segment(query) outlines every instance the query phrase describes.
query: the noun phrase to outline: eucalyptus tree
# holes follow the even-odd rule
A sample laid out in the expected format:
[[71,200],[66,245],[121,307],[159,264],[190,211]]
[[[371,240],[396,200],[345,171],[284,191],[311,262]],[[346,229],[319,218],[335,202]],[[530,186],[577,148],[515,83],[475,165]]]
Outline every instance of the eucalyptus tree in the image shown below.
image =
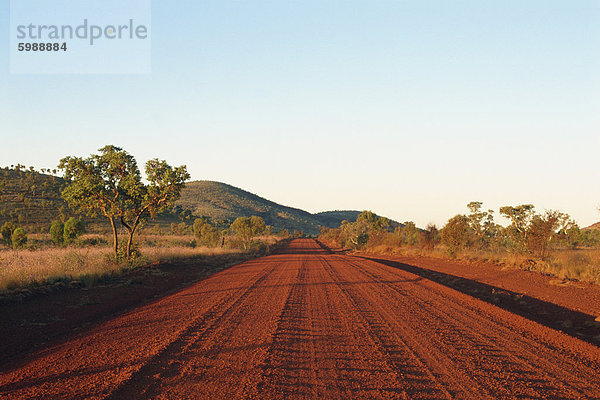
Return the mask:
[[142,220],[147,217],[153,217],[167,208],[178,199],[185,181],[190,178],[185,166],[173,168],[164,161],[156,159],[148,161],[146,165],[146,185],[143,180],[135,158],[123,149],[112,145],[108,145],[98,150],[99,154],[92,155],[87,158],[68,156],[60,161],[59,168],[64,171],[66,186],[60,193],[70,207],[91,217],[104,216],[110,221],[113,237],[113,248],[116,258],[119,253],[118,232],[117,225],[118,221],[129,233],[126,247],[125,256],[130,259],[134,235]]

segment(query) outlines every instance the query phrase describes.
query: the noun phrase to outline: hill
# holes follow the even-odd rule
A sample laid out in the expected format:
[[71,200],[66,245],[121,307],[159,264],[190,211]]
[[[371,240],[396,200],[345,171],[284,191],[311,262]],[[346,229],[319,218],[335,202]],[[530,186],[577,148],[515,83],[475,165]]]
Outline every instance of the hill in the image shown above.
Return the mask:
[[318,218],[322,225],[329,227],[337,227],[341,225],[342,221],[346,220],[352,222],[356,221],[357,218],[361,211],[347,210],[337,210],[331,211],[320,212],[313,215]]
[[586,227],[581,229],[584,230],[600,230],[600,222],[598,222]]
[[48,225],[61,214],[68,217],[72,215],[66,204],[60,196],[60,190],[64,184],[64,179],[55,176],[39,173],[31,169],[25,169],[21,165],[14,169],[6,168],[0,168],[0,223],[7,221],[12,221],[30,229],[42,225]]
[[189,210],[194,216],[206,216],[217,222],[229,223],[239,216],[246,216],[257,215],[262,217],[267,225],[273,226],[276,230],[285,229],[292,230],[297,229],[309,234],[314,234],[318,233],[320,226],[337,227],[345,218],[354,221],[359,213],[358,211],[335,211],[312,214],[303,210],[281,205],[241,189],[227,184],[211,181],[195,181],[187,184],[182,191],[180,200],[175,204],[183,210]]
[[[312,214],[303,210],[281,205],[249,192],[224,183],[209,181],[195,181],[186,184],[179,199],[172,210],[149,224],[157,224],[166,229],[171,223],[184,221],[189,224],[196,217],[206,216],[223,226],[227,225],[239,216],[257,215],[262,217],[267,225],[273,226],[276,231],[283,229],[303,231],[308,234],[316,234],[321,226],[336,227],[344,220],[355,221],[360,211],[330,211]],[[60,177],[19,166],[15,168],[0,168],[0,225],[7,221],[12,221],[27,228],[29,232],[46,232],[51,221],[76,215],[61,198],[60,191],[66,182]],[[101,218],[97,219],[84,218],[91,231],[104,231],[108,229],[108,223]]]
[[[66,183],[63,178],[47,173],[40,173],[32,168],[26,169],[23,165],[18,165],[14,168],[0,168],[0,225],[7,221],[11,221],[25,228],[29,232],[47,232],[52,221],[58,219],[66,220],[70,217],[80,217],[74,210],[70,209],[59,193]],[[97,219],[82,217],[90,231],[108,231],[109,225],[102,217]]]

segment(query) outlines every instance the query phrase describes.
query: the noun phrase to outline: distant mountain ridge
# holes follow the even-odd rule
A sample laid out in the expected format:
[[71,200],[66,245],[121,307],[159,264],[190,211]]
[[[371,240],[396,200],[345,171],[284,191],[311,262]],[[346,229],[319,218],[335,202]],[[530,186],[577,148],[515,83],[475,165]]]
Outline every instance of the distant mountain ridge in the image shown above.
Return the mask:
[[[238,217],[256,215],[261,216],[267,225],[271,225],[277,230],[285,229],[303,231],[308,234],[317,234],[321,226],[338,227],[343,220],[355,221],[360,211],[328,211],[313,214],[303,210],[279,204],[234,186],[219,182],[202,180],[187,183],[181,192],[181,197],[175,204],[177,210],[189,210],[194,217],[205,216],[216,222],[227,223]],[[7,221],[11,221],[34,230],[46,232],[50,223],[61,215],[65,216],[76,215],[61,198],[60,190],[64,185],[63,178],[28,170],[0,169],[0,225]],[[155,222],[164,227],[173,222],[180,222],[176,212],[158,217]],[[105,223],[103,218],[92,220],[85,218],[101,231]]]
[[583,228],[583,230],[600,230],[600,222],[597,222],[587,227]]
[[267,225],[271,225],[276,229],[297,229],[310,234],[317,234],[321,226],[332,227],[338,227],[343,220],[355,221],[360,211],[329,211],[313,214],[300,209],[281,205],[249,192],[231,185],[219,182],[202,180],[190,182],[186,184],[176,205],[185,210],[190,210],[195,216],[206,216],[216,221],[223,220],[232,220],[240,216],[246,216],[257,215],[262,217]]
[[317,216],[324,226],[331,227],[338,227],[345,220],[350,222],[354,222],[357,218],[361,211],[349,210],[337,210],[333,211],[328,211],[320,212],[313,215]]

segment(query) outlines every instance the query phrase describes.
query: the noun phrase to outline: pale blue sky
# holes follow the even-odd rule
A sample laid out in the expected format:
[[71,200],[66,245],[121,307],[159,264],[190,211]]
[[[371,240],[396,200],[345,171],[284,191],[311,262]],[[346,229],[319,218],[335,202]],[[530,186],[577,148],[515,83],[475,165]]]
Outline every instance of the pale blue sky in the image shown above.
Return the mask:
[[[369,209],[398,220],[442,224],[473,200],[483,201],[487,207],[533,203],[540,209],[560,209],[571,214],[583,226],[600,220],[600,166],[600,1],[268,1],[194,1],[152,2],[152,75],[10,75],[7,49],[0,53],[0,166],[19,163],[54,168],[63,155],[88,155],[107,143],[119,145],[135,155],[140,163],[157,156],[175,164],[186,164],[193,178],[224,181],[283,204],[314,211],[337,209]],[[8,0],[0,0],[0,43],[8,43]]]

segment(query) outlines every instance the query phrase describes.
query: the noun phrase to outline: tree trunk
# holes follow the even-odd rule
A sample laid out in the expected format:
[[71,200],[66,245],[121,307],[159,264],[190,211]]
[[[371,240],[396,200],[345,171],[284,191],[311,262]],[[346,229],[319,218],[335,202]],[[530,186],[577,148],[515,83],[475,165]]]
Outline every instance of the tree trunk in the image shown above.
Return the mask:
[[130,260],[131,256],[131,250],[133,239],[135,228],[135,227],[129,231],[129,235],[128,239],[126,252],[127,256],[127,259]]
[[131,250],[135,231],[138,225],[140,220],[139,215],[130,226],[126,221],[125,223],[125,221],[123,217],[121,217],[121,224],[127,229],[129,234],[128,241],[126,247],[126,256],[127,260],[131,260]]
[[116,260],[118,256],[118,235],[114,219],[113,217],[109,217],[113,234],[113,248],[115,256]]

